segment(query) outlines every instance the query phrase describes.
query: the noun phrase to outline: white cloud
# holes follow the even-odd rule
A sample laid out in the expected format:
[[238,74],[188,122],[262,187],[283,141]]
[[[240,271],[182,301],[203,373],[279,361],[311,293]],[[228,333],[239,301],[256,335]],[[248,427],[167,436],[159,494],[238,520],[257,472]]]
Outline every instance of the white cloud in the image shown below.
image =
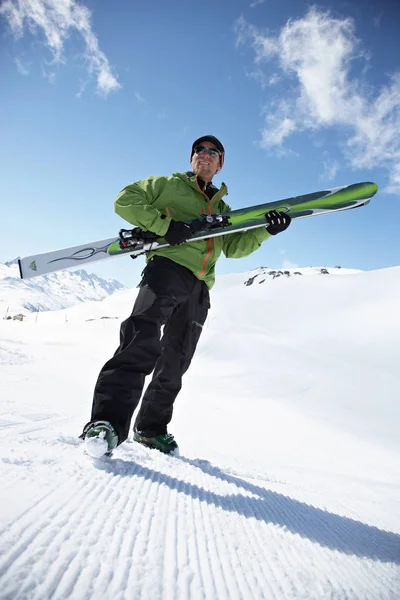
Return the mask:
[[135,93],[135,97],[138,102],[145,105],[146,101],[140,93],[136,91]]
[[75,95],[77,99],[81,98],[85,90],[87,85],[87,81],[85,80],[81,80],[78,92]]
[[29,75],[29,71],[22,61],[22,60],[17,57],[14,60],[14,61],[16,65],[17,69],[21,75],[25,76]]
[[269,85],[275,85],[280,82],[281,78],[278,74],[274,73],[269,77]]
[[246,71],[246,76],[250,79],[254,80],[264,89],[270,86],[274,86],[278,84],[281,80],[281,76],[276,73],[271,74],[263,71],[264,70],[256,65],[251,71]]
[[380,28],[382,16],[383,16],[383,14],[382,12],[377,15],[377,16],[373,18],[373,23],[375,27]]
[[329,13],[311,7],[303,19],[289,20],[277,35],[270,35],[240,18],[236,27],[238,43],[250,43],[255,53],[254,61],[258,69],[268,72],[273,61],[275,73],[277,63],[288,87],[285,91],[285,99],[268,106],[261,138],[261,145],[266,148],[281,148],[289,136],[297,132],[308,130],[325,130],[331,127],[341,127],[345,129],[342,150],[353,168],[385,167],[389,175],[389,184],[387,191],[400,192],[400,79],[400,73],[393,74],[385,87],[374,92],[365,88],[361,79],[354,76],[354,67],[358,61],[365,65],[369,58],[366,52],[362,52],[360,41],[356,38],[353,20],[335,18]]
[[14,35],[18,39],[22,37],[27,29],[34,35],[43,32],[48,47],[52,53],[54,62],[64,62],[63,56],[64,44],[71,33],[78,32],[83,39],[85,47],[85,57],[89,72],[96,77],[98,92],[104,95],[119,88],[120,84],[112,72],[108,59],[99,47],[98,41],[91,28],[91,13],[88,8],[74,0],[5,0],[0,7],[0,13],[8,22]]
[[253,8],[264,3],[267,0],[254,0],[254,1],[250,3],[250,8]]
[[335,160],[331,160],[327,158],[323,160],[323,164],[324,170],[321,176],[321,180],[326,181],[330,181],[334,180],[338,171],[340,166],[339,162]]
[[53,71],[47,71],[44,69],[43,68],[42,73],[43,77],[48,80],[49,83],[54,84],[55,84],[56,78],[56,73]]

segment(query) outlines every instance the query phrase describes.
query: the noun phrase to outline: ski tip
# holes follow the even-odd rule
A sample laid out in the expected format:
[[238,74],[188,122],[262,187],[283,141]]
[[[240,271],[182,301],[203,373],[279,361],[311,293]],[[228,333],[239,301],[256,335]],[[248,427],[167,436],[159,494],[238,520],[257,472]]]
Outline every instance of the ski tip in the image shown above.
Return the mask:
[[376,194],[378,190],[378,185],[374,182],[363,182],[359,184],[354,184],[357,185],[361,185],[365,188],[365,192],[368,196],[370,198]]
[[[350,193],[356,197],[361,206],[365,204],[377,193],[378,189],[378,185],[374,182],[359,182],[345,186],[344,187],[351,192]],[[360,203],[365,200],[364,204]]]
[[370,187],[372,194],[370,195],[374,195],[378,190],[379,189],[378,186],[375,182],[366,182],[366,185]]

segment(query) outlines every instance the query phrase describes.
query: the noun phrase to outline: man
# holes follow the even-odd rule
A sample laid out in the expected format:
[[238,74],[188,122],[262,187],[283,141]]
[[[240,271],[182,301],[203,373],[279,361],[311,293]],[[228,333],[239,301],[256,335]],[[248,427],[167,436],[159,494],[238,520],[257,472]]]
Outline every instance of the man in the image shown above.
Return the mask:
[[[135,422],[133,439],[142,444],[169,454],[179,448],[167,428],[172,416],[174,400],[181,388],[182,377],[190,365],[210,306],[209,293],[215,278],[215,264],[222,251],[228,258],[238,258],[246,256],[258,249],[263,241],[287,228],[291,220],[288,215],[274,211],[266,215],[267,226],[243,232],[239,232],[184,244],[193,234],[187,222],[204,214],[223,213],[232,210],[222,199],[228,192],[224,182],[219,189],[213,185],[212,178],[223,168],[225,152],[222,143],[214,136],[206,135],[193,142],[190,157],[192,172],[174,174],[169,177],[151,177],[125,187],[115,200],[115,211],[129,223],[164,237],[170,246],[149,253],[132,314],[121,325],[119,346],[114,355],[102,368],[95,387],[91,417],[82,434],[88,454],[98,457],[110,452],[128,437],[131,419],[141,397],[146,375],[154,374],[146,390]],[[162,325],[165,329],[160,340]]]

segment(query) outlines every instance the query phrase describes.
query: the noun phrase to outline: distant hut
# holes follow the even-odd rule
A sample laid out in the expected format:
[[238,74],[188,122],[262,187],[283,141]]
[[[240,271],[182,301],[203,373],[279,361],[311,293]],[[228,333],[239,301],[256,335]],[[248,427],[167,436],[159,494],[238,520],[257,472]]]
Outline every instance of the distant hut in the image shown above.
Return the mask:
[[13,320],[23,321],[23,320],[25,317],[26,316],[22,314],[18,314],[13,316]]

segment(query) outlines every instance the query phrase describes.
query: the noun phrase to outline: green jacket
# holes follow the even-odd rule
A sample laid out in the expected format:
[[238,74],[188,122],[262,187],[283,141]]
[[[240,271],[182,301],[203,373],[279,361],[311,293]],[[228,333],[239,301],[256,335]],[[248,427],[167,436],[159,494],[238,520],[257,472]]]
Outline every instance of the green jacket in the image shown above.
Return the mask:
[[[223,183],[210,200],[199,187],[196,176],[190,173],[176,173],[171,176],[151,177],[127,186],[118,195],[115,202],[115,212],[128,222],[144,230],[153,232],[160,236],[164,236],[168,229],[172,219],[179,221],[188,221],[205,214],[225,213],[232,209],[221,199],[227,194],[227,186]],[[172,247],[161,248],[148,254],[147,261],[154,255],[164,256],[189,269],[211,289],[215,281],[215,264],[222,251],[227,258],[239,258],[247,256],[259,248],[264,240],[271,236],[263,227],[245,232],[239,232]]]

